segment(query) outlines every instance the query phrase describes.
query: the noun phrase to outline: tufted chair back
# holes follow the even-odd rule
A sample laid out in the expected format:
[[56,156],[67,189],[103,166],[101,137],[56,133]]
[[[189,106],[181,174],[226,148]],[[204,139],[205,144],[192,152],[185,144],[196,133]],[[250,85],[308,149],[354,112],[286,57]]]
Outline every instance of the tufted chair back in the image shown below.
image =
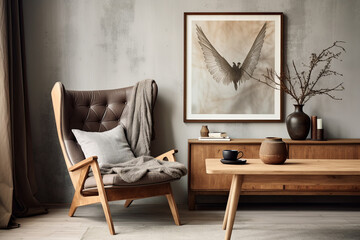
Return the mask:
[[[66,90],[64,86],[59,82],[57,82],[52,91],[52,96],[56,121],[60,143],[68,166],[78,163],[85,158],[80,146],[77,142],[71,130],[72,129],[78,129],[93,132],[101,132],[109,130],[117,126],[122,122],[126,127],[127,109],[127,103],[130,99],[133,87],[124,88],[109,90],[87,91],[76,91]],[[157,86],[154,81],[152,88],[153,94],[153,100],[152,102],[153,108],[155,103],[157,95]]]

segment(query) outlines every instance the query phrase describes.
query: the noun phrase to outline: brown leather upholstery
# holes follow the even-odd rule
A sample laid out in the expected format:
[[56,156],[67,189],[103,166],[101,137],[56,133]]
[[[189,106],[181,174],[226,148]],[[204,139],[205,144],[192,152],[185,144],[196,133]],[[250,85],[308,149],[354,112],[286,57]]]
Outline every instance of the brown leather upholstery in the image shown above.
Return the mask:
[[[76,164],[85,158],[80,146],[77,142],[71,130],[72,129],[77,129],[94,132],[100,132],[112,129],[122,122],[126,126],[127,109],[126,105],[130,98],[132,87],[110,90],[88,91],[70,91],[65,89],[62,84],[62,97],[63,95],[61,110],[62,115],[61,124],[61,129],[67,154],[72,164]],[[152,103],[154,108],[157,95],[157,86],[154,81],[152,88],[153,94],[153,99]]]

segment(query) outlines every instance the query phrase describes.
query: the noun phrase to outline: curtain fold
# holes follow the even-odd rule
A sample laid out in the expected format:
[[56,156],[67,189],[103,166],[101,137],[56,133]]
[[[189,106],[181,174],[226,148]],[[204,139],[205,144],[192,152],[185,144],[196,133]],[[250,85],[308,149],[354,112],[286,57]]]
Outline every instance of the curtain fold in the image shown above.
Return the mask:
[[7,31],[6,6],[6,0],[0,0],[0,72],[0,228],[6,228],[10,220],[12,212],[13,191],[12,160],[11,137],[10,112],[9,82],[8,60]]
[[9,37],[9,54],[10,84],[10,101],[12,133],[12,153],[14,190],[13,207],[13,214],[17,217],[24,217],[48,212],[41,205],[34,196],[37,190],[36,185],[33,164],[30,128],[30,122],[28,109],[27,88],[25,74],[25,53],[23,28],[22,9],[21,1],[17,0],[8,0],[8,15]]
[[[22,12],[21,0],[0,0],[1,2],[1,53],[2,63],[0,73],[1,80],[0,81],[0,136],[1,140],[0,171],[0,211],[1,227],[6,227],[10,220],[11,214],[16,217],[24,217],[48,212],[41,205],[35,197],[36,190],[36,185],[33,164],[31,140],[27,93],[27,88],[25,76],[25,55]],[[5,153],[10,150],[10,154],[5,158],[3,152],[3,148]]]

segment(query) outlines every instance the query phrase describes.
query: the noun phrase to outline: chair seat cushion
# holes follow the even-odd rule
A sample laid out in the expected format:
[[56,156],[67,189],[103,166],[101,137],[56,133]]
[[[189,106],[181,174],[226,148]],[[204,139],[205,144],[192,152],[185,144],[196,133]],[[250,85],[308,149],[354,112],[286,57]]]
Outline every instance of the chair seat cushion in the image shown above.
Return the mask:
[[[138,181],[136,182],[128,183],[124,181],[120,178],[118,174],[107,174],[102,176],[103,178],[103,182],[105,187],[110,186],[126,187],[135,186],[142,186],[156,184],[164,183],[180,179],[178,178],[173,178],[167,174],[163,173],[159,174],[158,172],[148,172],[147,174]],[[96,182],[94,176],[93,176],[86,178],[84,186],[84,190],[90,189],[96,187]]]

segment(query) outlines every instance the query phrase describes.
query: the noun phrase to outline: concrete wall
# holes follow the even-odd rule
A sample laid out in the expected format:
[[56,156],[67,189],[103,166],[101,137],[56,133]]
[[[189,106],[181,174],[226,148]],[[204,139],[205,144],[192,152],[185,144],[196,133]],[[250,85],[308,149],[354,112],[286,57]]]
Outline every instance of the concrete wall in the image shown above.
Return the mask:
[[[305,107],[305,112],[311,115],[319,115],[323,117],[327,135],[332,138],[360,138],[360,130],[358,126],[360,94],[359,76],[360,38],[360,1],[337,1],[323,0],[315,1],[277,0],[273,1],[219,0],[203,1],[187,0],[180,1],[172,0],[111,0],[101,1],[91,0],[57,1],[39,0],[24,1],[25,36],[27,68],[34,152],[39,189],[38,198],[44,202],[71,202],[73,190],[60,150],[56,132],[50,97],[51,88],[56,81],[62,81],[68,89],[105,89],[129,86],[142,79],[151,78],[157,81],[159,88],[159,94],[155,114],[157,138],[153,143],[155,154],[174,148],[179,148],[177,160],[187,165],[187,139],[197,137],[202,124],[184,124],[183,119],[183,13],[199,11],[210,12],[283,12],[285,16],[285,58],[299,62],[308,60],[309,53],[321,50],[336,40],[346,41],[347,52],[342,63],[337,65],[336,69],[344,74],[343,82],[346,90],[338,95],[344,100],[334,101],[322,96],[312,99]],[[217,124],[209,124],[209,129],[213,131],[226,131],[231,137],[242,138],[261,138],[269,136],[289,137],[284,123],[245,123]],[[178,202],[186,203],[187,194],[187,179],[183,178],[180,182],[174,183],[174,191]],[[293,111],[293,101],[286,96],[284,110],[285,116]]]

